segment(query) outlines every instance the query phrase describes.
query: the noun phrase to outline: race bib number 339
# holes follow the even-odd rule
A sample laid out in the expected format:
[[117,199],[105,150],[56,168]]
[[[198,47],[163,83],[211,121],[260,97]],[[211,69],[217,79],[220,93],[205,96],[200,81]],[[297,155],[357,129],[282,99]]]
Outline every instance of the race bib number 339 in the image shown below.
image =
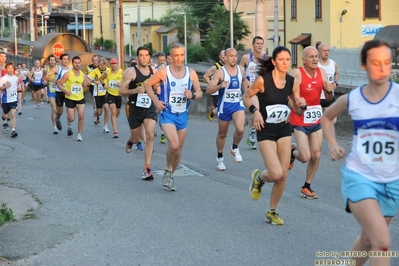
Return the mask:
[[316,123],[322,116],[322,108],[320,105],[316,105],[314,106],[308,106],[306,110],[304,112],[304,122],[305,124],[309,124]]
[[378,164],[393,165],[397,164],[398,150],[399,140],[399,132],[393,130],[377,129],[359,129],[357,136],[357,145],[356,149],[359,157],[363,164]]

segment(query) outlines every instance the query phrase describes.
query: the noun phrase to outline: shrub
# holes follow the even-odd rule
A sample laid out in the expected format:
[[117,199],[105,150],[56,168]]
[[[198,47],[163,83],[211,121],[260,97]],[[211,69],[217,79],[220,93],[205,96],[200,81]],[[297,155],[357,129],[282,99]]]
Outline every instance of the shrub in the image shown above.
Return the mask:
[[150,43],[144,44],[143,46],[149,49],[149,53],[151,57],[153,54],[153,49],[151,41]]
[[195,63],[198,62],[202,62],[207,60],[207,57],[205,48],[200,45],[202,44],[198,44],[194,45],[188,45],[187,50],[187,62]]
[[113,47],[117,44],[112,40],[107,39],[105,40],[104,41],[103,46],[105,50],[110,50],[108,49],[115,48]]

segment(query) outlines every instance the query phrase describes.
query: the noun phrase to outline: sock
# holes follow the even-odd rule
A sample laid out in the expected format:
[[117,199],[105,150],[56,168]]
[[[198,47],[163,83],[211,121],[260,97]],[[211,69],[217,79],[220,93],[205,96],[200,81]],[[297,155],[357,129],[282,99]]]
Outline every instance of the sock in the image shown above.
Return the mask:
[[275,208],[271,208],[270,211],[272,212],[276,212],[276,209]]
[[233,143],[232,146],[232,148],[233,150],[237,148],[238,146],[237,145]]
[[310,191],[310,185],[312,184],[305,182],[303,188],[308,188]]
[[12,128],[12,131],[15,131],[15,128]]
[[145,169],[150,169],[150,165],[149,164],[145,164],[144,170]]
[[222,158],[223,157],[223,153],[222,152],[218,152],[218,157],[216,158]]

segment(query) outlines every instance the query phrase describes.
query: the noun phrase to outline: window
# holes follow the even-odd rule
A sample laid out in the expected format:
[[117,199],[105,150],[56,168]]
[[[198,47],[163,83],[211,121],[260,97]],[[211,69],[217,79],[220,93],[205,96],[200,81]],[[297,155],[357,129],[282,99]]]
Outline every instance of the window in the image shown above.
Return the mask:
[[297,19],[297,0],[291,0],[291,19]]
[[322,0],[315,0],[315,19],[318,20],[322,19]]
[[377,18],[381,19],[380,8],[380,0],[364,0],[364,15],[363,19],[370,18]]
[[292,44],[291,47],[291,62],[293,67],[296,67],[298,65],[297,50],[297,44]]

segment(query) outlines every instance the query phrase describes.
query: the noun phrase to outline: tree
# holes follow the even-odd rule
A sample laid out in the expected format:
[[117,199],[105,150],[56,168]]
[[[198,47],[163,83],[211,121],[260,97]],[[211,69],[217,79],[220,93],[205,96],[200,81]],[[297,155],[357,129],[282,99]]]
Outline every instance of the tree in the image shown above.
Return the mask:
[[178,31],[177,36],[180,43],[184,43],[184,15],[179,13],[186,13],[186,20],[187,42],[188,44],[192,42],[192,37],[193,33],[199,31],[198,24],[200,20],[197,16],[193,16],[192,9],[188,7],[183,8],[179,7],[179,8],[170,9],[166,14],[161,17],[161,22],[165,23],[165,26],[169,27],[174,25]]
[[205,1],[201,0],[186,0],[185,3],[189,6],[192,11],[192,15],[200,19],[198,24],[198,28],[200,29],[201,34],[206,35],[208,34],[208,30],[211,30],[209,21],[210,13],[209,11],[212,10],[215,5],[219,5],[219,6],[223,7],[223,1],[219,0],[209,0]]
[[[225,49],[230,47],[230,14],[223,6],[219,5],[215,5],[209,15],[209,24],[210,22],[209,36],[207,40],[207,46],[212,49],[212,56],[220,50]],[[233,33],[233,43],[235,48],[237,46],[237,42],[241,40],[250,34],[249,26],[241,19],[242,12],[233,12],[233,26],[234,24]]]

